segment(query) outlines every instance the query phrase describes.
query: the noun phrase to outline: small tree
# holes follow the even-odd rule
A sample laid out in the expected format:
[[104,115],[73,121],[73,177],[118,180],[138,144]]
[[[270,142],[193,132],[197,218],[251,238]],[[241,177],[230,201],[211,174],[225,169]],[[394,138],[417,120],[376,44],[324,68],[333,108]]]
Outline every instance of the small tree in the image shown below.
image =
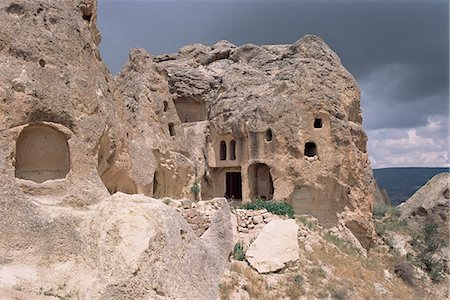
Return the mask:
[[199,195],[201,190],[200,185],[196,180],[191,187],[191,191],[194,195],[195,202],[196,201],[198,201]]

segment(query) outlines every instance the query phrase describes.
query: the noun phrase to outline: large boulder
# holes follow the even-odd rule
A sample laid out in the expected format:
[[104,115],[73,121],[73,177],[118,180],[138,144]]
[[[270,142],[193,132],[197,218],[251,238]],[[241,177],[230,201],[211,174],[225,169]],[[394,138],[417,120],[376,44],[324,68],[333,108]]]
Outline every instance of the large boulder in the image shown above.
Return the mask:
[[262,230],[254,242],[250,246],[246,253],[245,257],[252,267],[256,269],[260,273],[267,273],[277,271],[285,267],[286,263],[296,261],[299,257],[299,247],[297,238],[298,226],[293,218],[288,220],[273,220],[264,226]]
[[[68,231],[63,239],[49,230],[46,240],[38,242],[38,245],[31,245],[28,252],[6,253],[0,269],[1,285],[7,288],[62,297],[67,295],[76,296],[82,299],[114,299],[161,298],[218,299],[218,286],[222,274],[226,267],[232,246],[232,233],[229,207],[226,201],[221,202],[220,207],[212,217],[210,228],[199,238],[182,216],[174,209],[157,200],[141,195],[129,195],[122,193],[117,193],[100,202],[95,208],[82,212],[61,215],[53,220],[62,229],[61,223],[70,219],[75,227],[72,232]],[[41,242],[49,244],[46,248]]]
[[448,232],[449,211],[450,195],[450,173],[440,173],[431,178],[427,183],[418,190],[405,202],[399,205],[400,219],[407,221],[409,225],[418,228],[427,223],[434,223],[438,225],[442,228],[447,228]]

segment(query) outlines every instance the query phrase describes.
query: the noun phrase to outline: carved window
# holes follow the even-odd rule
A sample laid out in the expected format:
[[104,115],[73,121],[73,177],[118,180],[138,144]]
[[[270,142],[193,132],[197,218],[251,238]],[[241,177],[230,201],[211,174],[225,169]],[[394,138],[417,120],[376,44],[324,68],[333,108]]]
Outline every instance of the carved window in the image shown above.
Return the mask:
[[322,119],[318,118],[317,117],[314,121],[314,128],[322,128]]
[[220,160],[226,160],[227,152],[226,142],[222,140],[220,143]]
[[175,136],[175,130],[174,123],[170,123],[168,124],[169,132],[170,136]]
[[312,142],[309,142],[305,144],[305,146],[304,155],[309,157],[313,157],[317,155],[317,149],[316,144]]
[[230,160],[236,160],[236,141],[234,140],[233,139],[230,143]]
[[266,133],[266,141],[270,142],[270,140],[271,142],[273,137],[272,130],[270,129],[271,128],[267,129],[265,135]]

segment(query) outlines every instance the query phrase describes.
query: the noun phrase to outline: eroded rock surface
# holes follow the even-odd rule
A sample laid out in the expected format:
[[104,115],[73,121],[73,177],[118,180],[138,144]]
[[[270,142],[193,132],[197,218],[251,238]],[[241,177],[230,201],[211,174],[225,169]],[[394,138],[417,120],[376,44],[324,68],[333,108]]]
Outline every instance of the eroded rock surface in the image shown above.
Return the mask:
[[448,228],[449,211],[450,195],[449,191],[450,187],[450,173],[441,173],[436,175],[417,191],[405,202],[400,205],[399,204],[400,218],[407,221],[409,225],[417,227],[422,226],[427,223],[434,223],[443,228]]
[[[20,289],[25,292],[86,299],[133,298],[217,298],[217,282],[231,248],[230,214],[226,202],[209,215],[205,223],[186,211],[186,217],[192,225],[200,225],[195,232],[176,210],[146,197],[192,200],[225,197],[245,202],[258,198],[285,201],[293,205],[297,213],[314,215],[325,226],[330,227],[340,224],[351,230],[365,248],[369,248],[374,234],[371,219],[374,185],[366,148],[366,136],[362,128],[359,90],[354,79],[342,65],[336,54],[318,37],[307,35],[291,45],[260,46],[249,44],[237,46],[223,40],[211,46],[197,44],[185,46],[176,54],[153,56],[142,49],[131,49],[128,64],[114,78],[101,60],[98,49],[100,38],[96,25],[96,4],[94,0],[41,1],[21,0],[0,3],[0,203],[0,284],[9,289]],[[271,216],[252,216],[248,226],[262,227]]]
[[[210,226],[199,239],[191,227],[177,211],[157,200],[140,195],[131,195],[117,193],[100,202],[94,210],[89,210],[77,217],[72,217],[73,232],[62,240],[58,240],[39,251],[4,253],[6,259],[0,268],[0,277],[4,286],[36,293],[45,293],[61,297],[65,295],[77,296],[83,299],[103,299],[170,298],[217,299],[217,286],[228,259],[232,246],[232,233],[229,208],[226,201],[222,201],[211,219]],[[44,233],[50,241],[59,237],[49,231]],[[55,220],[61,221],[65,216],[61,216]],[[30,247],[37,250],[38,244]]]
[[252,267],[256,269],[260,273],[265,273],[274,272],[285,267],[286,263],[296,261],[299,257],[299,248],[297,239],[298,227],[294,219],[287,220],[273,220],[265,225],[254,242],[250,246],[246,253],[245,257]]

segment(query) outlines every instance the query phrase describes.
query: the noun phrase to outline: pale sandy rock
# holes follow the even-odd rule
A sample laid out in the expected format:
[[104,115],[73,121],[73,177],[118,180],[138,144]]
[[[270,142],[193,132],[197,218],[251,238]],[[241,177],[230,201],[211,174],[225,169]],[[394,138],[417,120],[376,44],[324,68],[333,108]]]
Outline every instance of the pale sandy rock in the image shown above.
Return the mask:
[[290,219],[291,220],[275,220],[267,224],[262,230],[254,242],[250,246],[246,253],[246,258],[250,265],[256,269],[260,273],[267,273],[276,271],[282,269],[288,261],[296,261],[299,257],[299,248],[297,240],[297,236],[298,226],[294,220]]
[[[154,57],[143,49],[132,49],[124,69],[113,78],[102,61],[98,49],[100,36],[96,26],[96,2],[92,0],[55,1],[51,0],[22,0],[0,4],[0,165],[0,257],[2,277],[0,284],[10,289],[21,280],[27,281],[30,292],[68,286],[59,296],[74,293],[85,299],[190,297],[195,298],[217,298],[217,270],[221,270],[232,247],[228,205],[223,202],[213,204],[217,210],[208,215],[209,228],[202,219],[196,219],[194,224],[201,234],[200,239],[180,214],[186,208],[197,208],[201,205],[178,200],[156,201],[145,197],[197,200],[191,191],[194,181],[201,185],[200,200],[226,196],[233,198],[239,191],[227,191],[227,173],[232,173],[229,181],[241,184],[243,202],[259,197],[277,200],[285,199],[299,213],[313,214],[327,228],[343,223],[368,249],[374,235],[371,219],[374,185],[366,148],[366,136],[362,128],[359,90],[354,79],[342,65],[336,54],[318,37],[306,36],[291,45],[260,46],[248,44],[239,47],[223,40],[212,46],[198,44],[185,46],[178,53]],[[249,239],[258,232],[258,225],[250,231],[240,225],[253,225],[252,217],[261,217],[271,225],[278,217],[255,212],[236,213],[239,233],[246,232]],[[228,146],[226,159],[220,159],[221,140]],[[234,140],[235,158],[230,156]],[[128,196],[121,193],[143,195]]]
[[441,173],[436,175],[417,191],[405,202],[398,207],[400,212],[400,218],[407,221],[409,225],[420,230],[420,227],[427,223],[435,223],[439,225],[443,228],[448,228],[449,210],[450,197],[449,193],[450,187],[450,173]]
[[384,239],[388,241],[388,243],[394,250],[398,252],[400,256],[405,256],[412,251],[412,248],[410,244],[411,238],[410,236],[397,233],[393,231],[388,231],[384,233]]
[[[207,123],[207,129],[189,130],[196,141],[206,140],[206,146],[202,145],[202,153],[195,149],[195,161],[205,165],[199,167],[202,186],[202,198],[226,194],[226,172],[240,172],[242,179],[242,199],[247,201],[256,197],[279,200],[283,199],[294,206],[297,213],[313,214],[325,226],[332,227],[342,220],[367,249],[371,247],[375,235],[371,219],[375,187],[366,147],[366,136],[362,127],[359,90],[354,79],[342,65],[338,57],[319,37],[306,36],[291,45],[260,46],[248,44],[237,47],[226,42],[210,46],[197,44],[184,47],[171,59],[154,60],[167,71],[169,87],[185,128],[194,128],[201,123],[199,128]],[[220,147],[222,140],[230,153],[231,142],[236,142],[236,159],[220,159]],[[193,107],[208,114],[194,114]],[[315,149],[310,149],[307,143],[315,143]]]
[[56,300],[61,299],[53,296],[37,295],[12,289],[10,289],[0,288],[0,299],[5,300]]
[[386,270],[386,268],[383,272],[384,276],[384,279],[388,281],[391,280],[392,280],[393,276],[389,271],[390,270]]
[[261,216],[257,216],[253,217],[253,223],[255,224],[259,224],[263,222],[263,217]]
[[[34,228],[36,232],[49,237],[39,242],[34,240],[33,251],[17,252],[0,267],[0,286],[11,288],[21,284],[26,292],[37,293],[49,290],[61,297],[67,294],[76,295],[81,299],[133,299],[137,298],[162,299],[168,298],[217,299],[217,285],[220,280],[220,275],[226,267],[229,254],[233,246],[229,207],[226,201],[219,203],[221,207],[212,218],[209,227],[199,239],[190,225],[173,209],[158,200],[139,195],[129,195],[122,193],[117,193],[101,201],[98,205],[70,218],[71,222],[66,224],[73,226],[72,231],[61,225],[68,221],[69,215],[61,215],[52,221],[55,225],[47,225],[47,229]],[[66,235],[59,235],[55,229],[64,230]],[[35,216],[35,225],[42,221]],[[40,213],[45,214],[44,210],[37,208]],[[58,290],[62,285],[65,290]],[[2,239],[3,244],[8,242]]]

